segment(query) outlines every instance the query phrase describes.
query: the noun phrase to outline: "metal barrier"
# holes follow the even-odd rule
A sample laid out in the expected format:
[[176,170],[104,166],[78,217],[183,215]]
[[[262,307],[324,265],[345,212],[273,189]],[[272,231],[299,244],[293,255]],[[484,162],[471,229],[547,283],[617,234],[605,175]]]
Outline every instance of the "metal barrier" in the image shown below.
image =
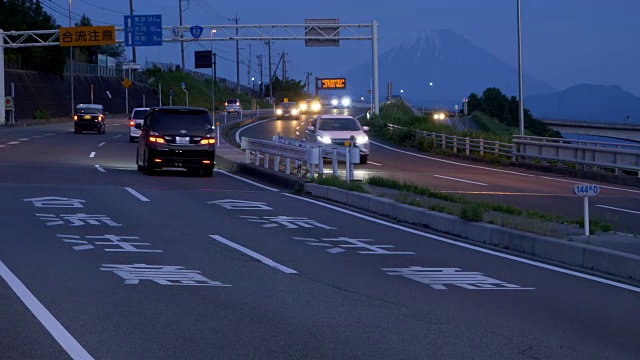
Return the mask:
[[294,160],[294,168],[298,177],[303,177],[302,170],[304,164],[311,178],[314,179],[316,175],[316,165],[318,175],[324,175],[323,161],[325,157],[332,159],[333,171],[333,175],[338,177],[338,161],[342,161],[346,162],[346,181],[353,180],[354,168],[354,164],[360,161],[359,149],[353,146],[349,147],[344,146],[332,145],[325,146],[319,143],[303,141],[291,138],[287,138],[276,135],[271,141],[242,137],[241,142],[241,149],[245,151],[245,163],[252,163],[251,155],[255,156],[253,160],[256,166],[260,166],[260,158],[263,157],[263,165],[266,169],[271,167],[270,160],[270,156],[274,156],[272,169],[276,171],[281,171],[281,160],[284,160],[284,172],[289,175],[291,172],[291,161]]
[[436,146],[440,146],[444,150],[450,150],[455,153],[464,152],[467,156],[474,152],[481,154],[491,154],[509,159],[513,162],[522,161],[530,161],[536,159],[561,162],[565,164],[574,164],[578,166],[600,168],[613,169],[617,175],[621,170],[632,171],[637,171],[640,177],[640,145],[566,139],[515,135],[512,144],[486,140],[407,129],[396,125],[388,124],[390,130],[402,129],[412,131],[418,135],[433,140]]

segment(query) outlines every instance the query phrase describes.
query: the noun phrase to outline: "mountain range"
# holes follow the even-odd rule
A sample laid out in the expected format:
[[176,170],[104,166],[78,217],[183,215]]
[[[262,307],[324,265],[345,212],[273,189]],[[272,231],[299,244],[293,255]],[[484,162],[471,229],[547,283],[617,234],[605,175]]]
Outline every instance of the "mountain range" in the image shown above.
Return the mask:
[[580,84],[555,93],[526,96],[524,103],[525,107],[531,110],[535,117],[545,117],[599,122],[632,123],[640,123],[640,97],[635,96],[616,85],[607,86],[603,85]]
[[[460,104],[462,99],[473,92],[480,94],[488,87],[496,87],[509,96],[518,94],[518,74],[517,69],[481,48],[459,34],[451,30],[426,30],[419,33],[415,39],[407,41],[379,55],[379,82],[381,99],[387,98],[387,83],[392,82],[392,95],[400,95],[414,105],[441,106],[451,108],[455,104]],[[355,96],[366,96],[366,89],[370,89],[371,77],[371,64],[363,64],[346,71],[345,75]],[[552,93],[558,90],[525,73],[524,80],[524,90],[526,94]]]

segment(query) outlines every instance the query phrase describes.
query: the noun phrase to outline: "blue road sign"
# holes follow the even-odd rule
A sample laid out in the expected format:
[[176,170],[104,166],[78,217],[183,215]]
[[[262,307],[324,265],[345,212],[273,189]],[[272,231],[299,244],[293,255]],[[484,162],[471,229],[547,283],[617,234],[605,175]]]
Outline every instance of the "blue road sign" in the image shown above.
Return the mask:
[[124,18],[125,46],[162,46],[162,15],[125,15]]
[[191,26],[190,28],[190,32],[193,38],[196,39],[197,39],[202,35],[203,31],[203,27],[201,26],[195,25],[197,26]]
[[185,89],[185,82],[182,82],[181,84],[181,88],[184,89]]
[[169,95],[172,96],[173,96],[173,92],[172,88],[169,92]]

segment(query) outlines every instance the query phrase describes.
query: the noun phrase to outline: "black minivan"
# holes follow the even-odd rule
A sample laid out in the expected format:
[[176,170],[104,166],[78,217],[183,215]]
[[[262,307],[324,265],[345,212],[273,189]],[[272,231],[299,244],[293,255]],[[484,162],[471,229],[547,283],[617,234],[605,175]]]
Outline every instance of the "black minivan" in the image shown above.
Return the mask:
[[183,168],[195,174],[201,174],[208,177],[212,177],[215,164],[215,132],[213,120],[208,110],[203,108],[187,107],[152,107],[146,115],[142,124],[135,124],[135,128],[142,130],[138,144],[136,162],[138,170],[150,176],[156,169],[169,168]]

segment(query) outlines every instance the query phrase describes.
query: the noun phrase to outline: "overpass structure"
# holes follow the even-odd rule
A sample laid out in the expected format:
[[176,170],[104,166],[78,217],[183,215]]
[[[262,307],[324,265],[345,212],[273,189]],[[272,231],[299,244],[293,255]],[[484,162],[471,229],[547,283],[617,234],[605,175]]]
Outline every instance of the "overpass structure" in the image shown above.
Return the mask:
[[636,142],[640,142],[640,124],[631,124],[595,122],[591,122],[571,120],[566,120],[537,118],[553,129],[558,131],[564,134],[568,133],[586,135],[599,136]]

